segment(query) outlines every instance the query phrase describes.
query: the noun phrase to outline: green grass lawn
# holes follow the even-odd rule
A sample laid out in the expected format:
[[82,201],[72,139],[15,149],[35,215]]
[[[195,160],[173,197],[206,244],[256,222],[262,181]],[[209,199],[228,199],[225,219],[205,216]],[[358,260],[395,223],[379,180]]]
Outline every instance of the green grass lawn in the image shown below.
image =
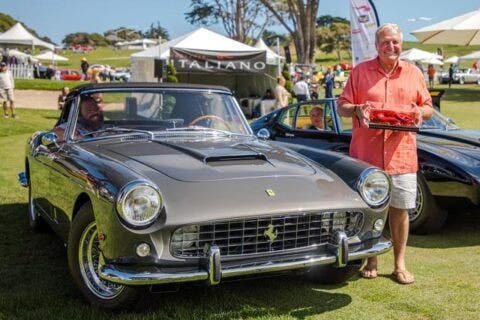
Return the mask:
[[[117,319],[367,319],[478,319],[480,312],[480,276],[478,270],[480,263],[480,215],[456,213],[439,234],[426,236],[410,236],[408,248],[408,267],[416,275],[416,283],[408,287],[395,284],[389,277],[392,267],[392,252],[380,257],[380,277],[375,280],[366,280],[356,277],[343,285],[333,286],[320,285],[304,281],[300,276],[287,276],[227,283],[212,287],[187,287],[177,292],[162,293],[148,296],[141,304],[138,310],[113,315]],[[65,247],[59,239],[50,233],[36,234],[29,229],[27,217],[27,190],[17,184],[16,174],[23,169],[25,143],[32,132],[52,128],[59,111],[19,109],[20,120],[0,118],[0,149],[2,153],[0,164],[0,242],[1,261],[0,266],[0,319],[112,319],[112,314],[91,307],[84,302],[69,276]],[[446,113],[454,115],[458,123],[478,128],[480,106],[478,102],[478,88],[474,86],[458,86],[448,91],[443,102]]]

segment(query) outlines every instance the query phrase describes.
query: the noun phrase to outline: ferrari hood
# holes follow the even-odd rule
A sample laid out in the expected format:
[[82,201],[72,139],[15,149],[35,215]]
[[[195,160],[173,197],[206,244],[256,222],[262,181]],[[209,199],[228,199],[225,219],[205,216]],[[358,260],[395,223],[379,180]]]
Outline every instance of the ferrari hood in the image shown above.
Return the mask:
[[106,144],[101,146],[109,151],[138,162],[179,181],[210,181],[266,177],[295,176],[306,176],[315,174],[316,170],[306,161],[289,151],[272,146],[267,143],[259,142],[254,139],[244,139],[240,140],[227,138],[229,139],[215,139],[199,140],[187,139],[139,141]]

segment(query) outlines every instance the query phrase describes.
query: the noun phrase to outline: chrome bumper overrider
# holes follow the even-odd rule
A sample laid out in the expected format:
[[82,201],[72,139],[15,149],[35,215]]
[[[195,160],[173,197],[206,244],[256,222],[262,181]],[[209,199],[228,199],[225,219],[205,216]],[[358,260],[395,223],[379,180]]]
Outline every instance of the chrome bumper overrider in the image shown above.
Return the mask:
[[332,248],[331,253],[327,254],[311,255],[305,255],[300,258],[296,257],[290,258],[285,256],[267,261],[261,262],[248,262],[238,265],[222,267],[221,262],[220,252],[217,247],[213,246],[208,250],[205,268],[192,271],[168,271],[155,267],[136,266],[130,267],[100,263],[98,272],[100,277],[111,282],[128,285],[146,285],[163,284],[196,281],[205,281],[211,285],[218,284],[222,278],[226,278],[244,276],[264,273],[285,271],[311,267],[319,265],[333,265],[338,267],[342,267],[346,266],[348,261],[358,260],[381,254],[390,250],[392,246],[391,241],[383,236],[375,240],[370,244],[363,243],[350,252],[346,236],[343,232],[337,232],[335,239],[336,243],[332,244]]

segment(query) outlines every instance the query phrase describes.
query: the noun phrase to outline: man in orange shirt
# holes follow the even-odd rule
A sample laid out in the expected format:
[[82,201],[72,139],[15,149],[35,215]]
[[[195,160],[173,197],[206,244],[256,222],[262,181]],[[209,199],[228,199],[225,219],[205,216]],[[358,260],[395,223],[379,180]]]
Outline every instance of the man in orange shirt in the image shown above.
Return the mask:
[[[389,23],[378,28],[375,41],[378,54],[376,58],[362,63],[355,67],[350,74],[347,84],[338,102],[338,111],[341,116],[353,117],[352,140],[350,146],[350,156],[365,161],[386,171],[392,177],[392,194],[389,211],[389,224],[394,250],[394,270],[392,274],[394,280],[402,284],[409,284],[414,282],[414,276],[406,270],[405,255],[409,229],[409,219],[407,210],[415,207],[416,199],[416,173],[418,169],[416,142],[416,133],[407,131],[397,131],[378,129],[368,129],[369,110],[372,108],[389,109],[397,111],[411,111],[415,113],[418,121],[430,118],[433,112],[431,97],[427,89],[423,76],[415,65],[399,60],[402,49],[402,32],[397,25]],[[377,257],[371,257],[362,271],[362,276],[366,278],[377,278]]]

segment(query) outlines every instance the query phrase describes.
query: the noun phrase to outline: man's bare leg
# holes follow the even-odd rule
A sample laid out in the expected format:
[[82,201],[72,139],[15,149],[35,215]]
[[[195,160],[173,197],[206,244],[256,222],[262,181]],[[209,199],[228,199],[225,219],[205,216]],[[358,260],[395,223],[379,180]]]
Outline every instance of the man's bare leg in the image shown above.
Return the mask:
[[390,207],[389,212],[389,221],[390,231],[392,239],[394,252],[394,270],[393,275],[397,281],[403,284],[413,283],[414,279],[413,277],[406,269],[405,260],[406,248],[409,231],[409,218],[407,210]]

